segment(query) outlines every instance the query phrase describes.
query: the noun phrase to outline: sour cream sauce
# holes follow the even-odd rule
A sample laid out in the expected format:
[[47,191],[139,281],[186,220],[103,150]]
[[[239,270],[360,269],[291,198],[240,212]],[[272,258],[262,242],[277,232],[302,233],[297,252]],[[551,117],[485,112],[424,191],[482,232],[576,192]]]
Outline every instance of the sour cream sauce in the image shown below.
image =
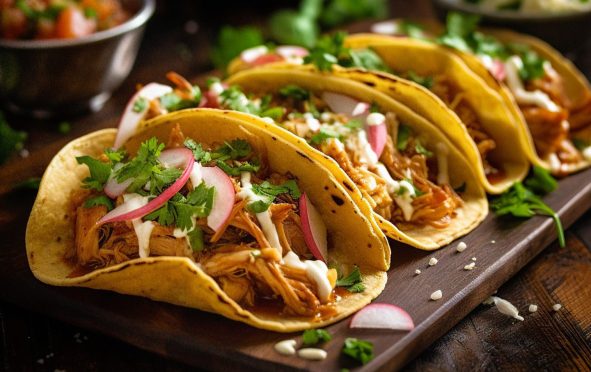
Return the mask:
[[316,284],[318,290],[319,298],[322,303],[326,303],[329,299],[331,293],[333,289],[328,279],[328,268],[324,262],[319,260],[309,260],[301,261],[299,257],[295,253],[290,251],[283,258],[283,262],[286,266],[298,269],[305,270],[308,278]]
[[519,70],[523,67],[523,63],[520,57],[516,56],[511,56],[505,64],[506,76],[507,84],[512,92],[517,102],[521,104],[529,104],[537,106],[552,112],[557,112],[561,110],[550,98],[547,94],[539,90],[531,91],[526,91],[519,76]]
[[[142,222],[142,218],[136,218],[131,221],[138,240],[138,249],[140,258],[144,258],[149,257],[150,253],[149,244],[152,231],[154,227],[154,223],[151,221]],[[129,211],[137,209],[142,207],[148,203],[148,198],[134,193],[132,194],[124,194],[123,199],[127,206]]]
[[[277,231],[271,219],[270,213],[267,209],[266,211],[255,214],[262,228],[262,231],[272,247],[276,248],[282,257],[282,247],[280,243]],[[252,191],[251,176],[251,172],[241,172],[241,191],[237,194],[240,199],[245,199],[254,202],[262,200],[261,197]]]

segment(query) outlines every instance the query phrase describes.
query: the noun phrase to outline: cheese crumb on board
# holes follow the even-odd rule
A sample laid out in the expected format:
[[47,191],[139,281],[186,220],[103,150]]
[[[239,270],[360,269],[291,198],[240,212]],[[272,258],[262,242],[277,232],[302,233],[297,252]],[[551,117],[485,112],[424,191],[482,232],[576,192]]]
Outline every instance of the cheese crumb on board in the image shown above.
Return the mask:
[[530,304],[528,309],[530,313],[532,313],[537,312],[538,308],[538,306],[534,304]]
[[438,262],[438,261],[435,257],[431,257],[433,258],[430,258],[429,263],[428,261],[429,266],[433,266],[437,264]]
[[466,243],[462,241],[463,242],[459,242],[456,248],[457,253],[458,252],[462,252],[467,248],[467,244]]
[[442,298],[442,291],[440,290],[438,290],[434,292],[430,295],[431,300],[436,301]]

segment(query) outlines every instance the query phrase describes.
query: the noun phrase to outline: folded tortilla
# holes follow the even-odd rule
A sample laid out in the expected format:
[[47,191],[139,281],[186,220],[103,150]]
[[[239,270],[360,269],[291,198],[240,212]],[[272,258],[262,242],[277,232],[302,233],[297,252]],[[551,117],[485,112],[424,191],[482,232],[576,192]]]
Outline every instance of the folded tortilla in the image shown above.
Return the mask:
[[277,128],[268,128],[267,124],[252,116],[240,113],[206,109],[194,109],[161,116],[143,124],[144,129],[132,137],[123,147],[132,155],[142,142],[154,136],[162,142],[168,137],[172,127],[178,125],[185,135],[200,143],[222,143],[238,138],[244,138],[257,144],[255,150],[260,151],[273,171],[293,175],[320,213],[328,231],[329,261],[348,266],[355,265],[359,267],[363,277],[364,292],[347,294],[336,302],[336,315],[319,321],[305,318],[245,309],[226,294],[215,280],[204,272],[201,267],[189,258],[160,256],[134,259],[74,276],[75,263],[65,258],[74,245],[74,216],[72,196],[89,173],[87,168],[77,163],[75,157],[83,155],[98,156],[115,141],[116,129],[107,129],[91,133],[69,143],[53,158],[42,179],[39,191],[28,222],[26,236],[26,249],[30,267],[36,278],[49,285],[86,287],[139,296],[211,312],[260,328],[281,332],[289,332],[328,325],[350,315],[367,304],[384,289],[390,258],[390,251],[386,240],[372,217],[369,205],[356,194],[349,195],[346,189],[347,179],[343,172],[337,169],[322,156]]
[[[426,148],[435,149],[440,143],[449,150],[449,181],[452,188],[462,190],[461,195],[464,204],[456,210],[457,214],[446,228],[437,228],[427,224],[402,230],[390,221],[375,213],[374,215],[383,230],[389,237],[421,249],[434,250],[470,232],[480,224],[488,213],[488,205],[484,189],[474,164],[466,158],[463,147],[451,142],[439,128],[407,106],[395,100],[390,96],[375,88],[373,84],[365,84],[328,73],[320,73],[310,66],[277,65],[242,71],[230,77],[225,83],[238,86],[247,94],[265,94],[275,92],[288,85],[294,85],[316,93],[331,92],[348,96],[363,102],[374,103],[384,111],[394,113],[399,121],[411,127],[421,139]],[[424,104],[427,111],[434,99],[418,89],[414,94],[418,95],[417,104]],[[375,75],[376,84],[382,85],[384,90],[398,88],[388,78]],[[357,199],[361,195],[358,187],[348,189]],[[290,133],[293,143],[298,142],[303,146],[307,143]],[[333,161],[331,168],[334,172],[339,172],[339,165]],[[464,147],[471,146],[468,141],[463,141]],[[274,124],[269,124],[268,129],[274,128]],[[276,130],[283,130],[277,126]]]

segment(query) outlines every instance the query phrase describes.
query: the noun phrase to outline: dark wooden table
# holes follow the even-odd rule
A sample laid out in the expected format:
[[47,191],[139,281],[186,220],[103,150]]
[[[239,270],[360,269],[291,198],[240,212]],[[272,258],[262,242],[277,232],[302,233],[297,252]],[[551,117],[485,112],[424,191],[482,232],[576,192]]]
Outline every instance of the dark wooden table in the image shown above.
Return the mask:
[[[516,322],[488,306],[480,306],[406,367],[410,370],[514,370],[531,369],[554,370],[591,370],[591,212],[587,212],[567,233],[567,248],[552,245],[513,278],[499,289],[497,295],[510,301],[523,310],[531,303],[538,304],[538,312],[532,315],[526,314],[526,322]],[[162,2],[158,16],[150,25],[134,71],[101,112],[76,118],[61,118],[44,122],[8,117],[13,125],[30,133],[26,146],[30,153],[28,158],[16,157],[2,167],[0,186],[0,224],[12,218],[9,199],[20,198],[27,214],[35,197],[31,191],[10,192],[13,184],[31,177],[40,176],[51,157],[69,140],[92,130],[114,126],[125,102],[134,90],[135,82],[162,81],[166,71],[175,70],[186,76],[195,77],[209,70],[207,53],[216,25],[243,22],[252,19],[261,19],[265,12],[253,14],[253,9],[245,10],[246,5],[238,5],[230,12],[220,4],[196,2]],[[71,371],[136,370],[153,371],[182,371],[194,369],[99,334],[89,332],[45,316],[41,308],[34,311],[24,310],[12,304],[0,302],[0,327],[1,333],[0,370]],[[392,16],[431,16],[428,1],[392,1]],[[587,48],[574,55],[575,61],[587,74],[591,73],[591,48]],[[199,30],[194,35],[184,31],[185,21],[198,20]],[[58,124],[65,119],[72,123],[72,130],[65,135],[58,132]],[[24,236],[19,231],[17,236],[3,238],[24,246]],[[254,2],[261,6],[277,6],[268,0]],[[554,313],[552,305],[562,303],[562,309]],[[203,368],[209,366],[204,359]]]

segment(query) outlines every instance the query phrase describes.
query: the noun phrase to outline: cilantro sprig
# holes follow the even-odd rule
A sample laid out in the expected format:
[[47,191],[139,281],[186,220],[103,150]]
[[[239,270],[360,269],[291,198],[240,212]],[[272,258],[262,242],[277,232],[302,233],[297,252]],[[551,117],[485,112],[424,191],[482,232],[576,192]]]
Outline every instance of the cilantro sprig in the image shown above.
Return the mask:
[[265,181],[260,184],[252,184],[252,191],[260,197],[260,200],[248,204],[247,207],[252,213],[260,213],[266,211],[278,196],[282,194],[289,194],[292,198],[297,200],[302,195],[295,180],[289,180],[279,185],[274,185],[267,181]]
[[337,279],[336,284],[337,287],[343,287],[350,292],[355,293],[363,292],[366,289],[362,282],[362,277],[359,269],[356,265],[354,269],[347,277]]
[[564,230],[560,218],[557,213],[542,200],[535,192],[539,192],[543,195],[556,189],[557,185],[556,180],[550,175],[548,171],[540,167],[534,166],[532,176],[525,181],[525,186],[522,182],[517,182],[506,192],[492,201],[491,206],[492,209],[498,216],[510,214],[516,217],[523,218],[530,218],[536,215],[545,215],[551,217],[555,222],[559,243],[561,247],[565,247],[565,241]]
[[248,142],[242,139],[238,139],[225,143],[221,146],[213,151],[205,151],[202,146],[191,139],[187,139],[183,144],[193,152],[195,160],[203,164],[214,162],[219,167],[227,174],[233,176],[238,176],[243,172],[258,172],[260,165],[258,159],[254,159],[246,161],[238,160],[252,157],[252,148]]
[[342,353],[364,364],[365,364],[372,360],[374,356],[373,349],[373,343],[363,340],[355,338],[346,338],[343,346]]
[[311,346],[330,341],[332,338],[331,334],[327,331],[323,329],[309,329],[304,331],[302,337],[302,341],[305,346]]

